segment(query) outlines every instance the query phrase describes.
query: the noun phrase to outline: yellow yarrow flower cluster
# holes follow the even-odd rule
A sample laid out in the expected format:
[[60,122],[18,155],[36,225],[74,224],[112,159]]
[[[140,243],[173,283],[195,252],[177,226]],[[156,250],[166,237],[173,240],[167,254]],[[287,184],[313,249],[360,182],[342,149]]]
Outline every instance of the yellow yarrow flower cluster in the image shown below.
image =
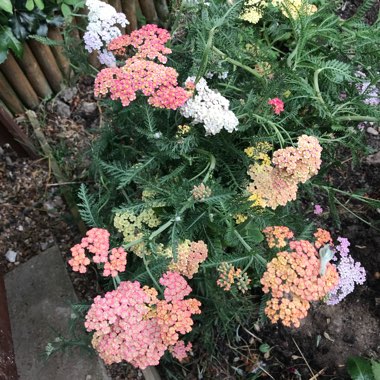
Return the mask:
[[190,133],[191,129],[192,128],[188,125],[180,125],[177,127],[177,131],[175,137],[178,139],[185,136]]
[[[152,228],[157,227],[161,223],[159,219],[156,215],[153,209],[146,209],[136,216],[133,212],[127,211],[123,213],[116,213],[114,220],[114,225],[117,230],[123,234],[124,240],[125,242],[129,243],[135,240],[142,238],[143,236],[142,230],[147,227]],[[140,242],[129,249],[137,255],[141,257],[145,254],[150,254],[150,252],[147,248],[143,242]]]
[[288,18],[297,19],[301,15],[310,15],[314,13],[318,10],[316,6],[309,4],[304,0],[272,0],[272,4],[280,9],[283,15]]
[[272,0],[268,1],[262,0],[247,0],[244,5],[244,12],[240,15],[240,19],[255,24],[262,18],[264,13],[264,9],[270,4],[274,6],[279,8],[285,17],[289,18],[296,19],[301,15],[310,15],[314,13],[318,10],[316,6],[310,4],[305,0]]
[[248,218],[248,216],[244,215],[239,213],[239,214],[234,215],[234,217],[236,224],[241,224],[245,222]]

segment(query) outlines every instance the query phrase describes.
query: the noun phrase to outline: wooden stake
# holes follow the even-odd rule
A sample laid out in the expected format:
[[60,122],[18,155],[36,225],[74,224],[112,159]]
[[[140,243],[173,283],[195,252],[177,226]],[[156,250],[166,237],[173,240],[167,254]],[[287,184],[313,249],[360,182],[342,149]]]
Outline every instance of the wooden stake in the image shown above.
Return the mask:
[[9,51],[7,58],[0,66],[1,70],[19,97],[28,108],[34,109],[38,106],[40,102],[38,97],[28,80],[24,73],[19,66],[12,53]]
[[[64,49],[62,45],[52,45],[51,48],[58,64],[60,68],[66,79],[69,79],[72,72],[69,59],[65,56]],[[54,40],[63,44],[64,40],[62,36],[61,32],[58,28],[52,27],[50,27],[48,33],[48,37]]]
[[28,43],[32,51],[44,73],[49,83],[52,88],[56,93],[60,91],[63,87],[63,77],[61,72],[58,66],[54,56],[49,46],[40,43],[36,41],[31,39]]
[[39,97],[43,99],[51,97],[53,92],[51,88],[31,50],[28,44],[24,43],[23,48],[23,55],[21,59],[17,59],[20,66],[23,70],[28,78],[32,86]]
[[155,7],[160,21],[160,24],[165,27],[166,27],[168,22],[169,16],[169,12],[168,5],[166,0],[154,0]]
[[143,14],[146,19],[148,24],[158,24],[158,18],[157,14],[153,0],[139,0],[139,3]]
[[23,105],[7,80],[0,70],[0,99],[3,101],[13,114],[20,114],[24,112],[24,107]]
[[138,0],[122,0],[121,3],[123,11],[125,14],[129,22],[129,26],[128,24],[126,28],[127,33],[131,33],[133,31],[137,29],[138,25],[137,21],[136,8],[136,1]]
[[39,157],[33,144],[25,133],[21,129],[19,126],[7,112],[0,106],[0,139],[1,143],[9,143],[18,154],[24,156],[28,156],[33,159],[37,159]]

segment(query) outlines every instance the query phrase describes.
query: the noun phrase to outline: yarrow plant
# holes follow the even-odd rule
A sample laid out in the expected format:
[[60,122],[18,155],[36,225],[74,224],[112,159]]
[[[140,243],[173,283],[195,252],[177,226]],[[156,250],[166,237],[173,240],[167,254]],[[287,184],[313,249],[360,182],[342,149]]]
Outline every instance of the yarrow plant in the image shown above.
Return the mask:
[[337,268],[339,275],[339,281],[337,285],[329,294],[326,303],[329,305],[335,305],[342,301],[348,294],[352,293],[356,285],[362,285],[366,279],[366,274],[365,269],[361,266],[360,262],[355,261],[349,253],[349,248],[350,244],[347,238],[342,237],[338,237],[339,245],[336,246],[335,259],[337,262]]
[[274,166],[271,166],[266,158],[262,163],[251,165],[247,171],[253,182],[246,188],[251,195],[250,199],[255,201],[254,205],[259,205],[262,207],[269,207],[274,209],[280,205],[284,206],[290,201],[296,199],[297,192],[299,183],[304,183],[313,176],[317,174],[321,164],[321,153],[322,149],[316,137],[304,135],[298,138],[298,147],[289,147],[275,151],[271,162]]
[[[264,231],[269,248],[284,248],[288,245],[288,249],[277,253],[274,259],[267,265],[267,269],[261,280],[264,293],[271,293],[271,299],[267,302],[265,312],[272,323],[280,322],[289,327],[299,327],[302,319],[306,317],[311,302],[326,300],[326,304],[333,305],[338,303],[353,291],[355,284],[363,284],[365,280],[365,269],[348,254],[349,243],[347,239],[338,237],[339,245],[334,246],[330,233],[320,228],[314,233],[315,241],[311,242],[307,240],[293,240],[294,235],[292,231],[284,226],[267,227]],[[340,258],[338,265],[328,262],[334,258],[334,254],[339,254]]]
[[195,84],[195,77],[189,77],[185,83],[187,89],[195,94],[179,109],[184,117],[192,119],[192,124],[203,124],[206,131],[206,135],[215,135],[224,129],[231,133],[235,131],[239,123],[235,115],[229,108],[229,101],[217,91],[209,88],[205,79],[202,78]]
[[161,277],[160,282],[165,288],[163,299],[159,299],[157,291],[152,288],[142,287],[138,281],[132,282],[128,281],[122,282],[116,290],[106,293],[105,297],[96,297],[93,304],[86,316],[85,328],[89,331],[94,331],[92,344],[106,364],[118,363],[124,360],[143,370],[148,366],[157,365],[166,350],[171,351],[179,360],[183,360],[187,352],[191,350],[191,345],[184,346],[184,342],[180,340],[180,334],[185,334],[191,330],[193,324],[192,315],[200,313],[200,302],[192,298],[184,299],[192,290],[183,278],[178,273],[168,272]]
[[[323,206],[323,191],[328,191],[329,207],[322,213],[327,218],[333,209],[334,194],[345,197],[344,188],[335,190],[326,174],[333,161],[339,161],[340,143],[356,151],[361,135],[354,127],[360,122],[377,123],[379,110],[364,101],[378,78],[373,69],[377,61],[373,54],[378,26],[366,31],[361,23],[340,20],[331,2],[321,2],[318,11],[307,0],[253,1],[200,1],[192,7],[182,3],[181,13],[172,3],[174,24],[170,26],[170,32],[155,25],[145,25],[129,34],[118,36],[107,43],[107,49],[115,59],[116,65],[100,71],[95,80],[95,95],[108,99],[101,102],[104,127],[93,149],[96,196],[83,185],[79,191],[81,216],[93,229],[72,251],[70,262],[74,270],[83,272],[90,268],[99,274],[101,289],[115,289],[97,297],[87,316],[86,327],[93,336],[93,345],[107,363],[126,361],[140,368],[163,363],[163,371],[170,367],[170,354],[183,361],[194,345],[194,355],[207,346],[218,346],[211,340],[217,327],[221,341],[235,338],[237,323],[243,327],[256,322],[262,312],[257,300],[262,285],[268,319],[292,327],[300,326],[311,305],[339,302],[355,285],[364,282],[364,268],[348,257],[346,241],[335,244],[330,232],[321,228],[311,233],[301,210],[321,212],[315,205],[314,191]],[[254,13],[241,20],[249,5],[258,12],[263,21],[257,29],[246,22]],[[362,61],[366,66],[366,78],[353,79]],[[371,81],[363,93],[355,85],[360,81]],[[302,184],[306,184],[301,199],[297,201]],[[279,224],[288,222],[292,229]],[[353,26],[355,33],[347,32]]]
[[[148,103],[154,107],[170,109],[174,110],[183,105],[188,98],[188,95],[184,88],[179,87],[177,81],[178,73],[172,68],[163,65],[168,61],[166,55],[172,51],[164,45],[170,39],[170,35],[166,30],[159,28],[155,25],[146,25],[141,28],[131,33],[131,35],[126,35],[116,38],[108,45],[108,49],[118,55],[124,56],[126,49],[130,46],[134,48],[135,52],[132,57],[126,58],[123,66],[103,69],[97,76],[95,80],[95,88],[94,92],[96,96],[103,96],[110,93],[111,99],[115,100],[119,99],[124,107],[128,106],[137,96],[139,92],[148,97]],[[155,63],[155,58],[161,63]]]
[[[280,322],[286,326],[290,326],[299,327],[301,320],[305,317],[310,306],[310,302],[321,300],[338,284],[339,276],[335,266],[331,263],[327,263],[324,275],[320,275],[320,261],[316,247],[310,242],[306,240],[292,240],[288,242],[289,247],[289,251],[282,251],[277,253],[275,257],[267,266],[267,270],[264,274],[261,280],[264,293],[271,293],[271,299],[267,301],[265,312],[272,323]],[[276,226],[266,232],[270,238],[267,242],[273,246],[272,235],[277,234],[279,230],[287,231],[286,236],[291,238],[292,234],[286,227]],[[276,242],[276,247],[284,247],[284,240]]]
[[72,257],[68,262],[74,271],[82,273],[86,273],[87,267],[91,262],[90,258],[86,255],[86,250],[93,255],[92,257],[92,261],[97,264],[104,264],[104,271],[102,275],[116,277],[118,273],[124,271],[127,262],[126,258],[127,254],[122,247],[114,248],[110,251],[109,239],[110,235],[107,230],[99,228],[93,228],[87,232],[86,237],[82,239],[80,244],[78,244],[71,248]]

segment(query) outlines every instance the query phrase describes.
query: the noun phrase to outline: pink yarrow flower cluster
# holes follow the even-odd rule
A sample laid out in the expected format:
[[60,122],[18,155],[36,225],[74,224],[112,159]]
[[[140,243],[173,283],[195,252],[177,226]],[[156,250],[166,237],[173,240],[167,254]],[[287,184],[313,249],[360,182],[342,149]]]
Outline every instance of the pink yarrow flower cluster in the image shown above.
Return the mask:
[[[120,99],[123,106],[127,106],[137,97],[137,93],[140,92],[149,98],[148,103],[156,108],[176,109],[184,104],[189,96],[185,89],[178,86],[177,78],[178,74],[175,69],[164,66],[167,60],[166,54],[172,53],[170,49],[165,47],[165,43],[170,39],[170,35],[166,30],[159,28],[155,25],[145,25],[140,29],[133,32],[129,35],[124,35],[115,39],[109,44],[108,49],[118,55],[125,55],[127,47],[133,47],[135,51],[133,56],[126,59],[125,64],[121,67],[107,68],[100,71],[95,79],[94,92],[96,96],[110,94],[111,99],[115,100]],[[157,58],[160,63],[153,61]]]
[[268,104],[271,105],[273,110],[276,115],[278,115],[282,112],[284,111],[284,103],[281,99],[277,98],[272,98],[274,99],[269,99]]
[[116,290],[106,293],[104,297],[97,296],[86,317],[85,327],[89,331],[95,331],[92,340],[92,344],[106,364],[118,363],[124,360],[139,368],[143,369],[151,365],[158,365],[160,359],[167,349],[180,360],[184,359],[186,355],[191,349],[191,344],[186,345],[180,339],[179,334],[184,334],[191,331],[193,323],[192,315],[200,313],[200,302],[195,299],[184,299],[192,291],[185,279],[177,273],[167,271],[160,280],[160,283],[166,287],[163,300],[159,300],[155,289],[141,286],[139,282],[122,281]]
[[86,237],[83,238],[80,243],[71,248],[72,257],[68,262],[74,271],[82,273],[86,273],[88,264],[90,265],[90,259],[86,256],[86,252],[93,254],[92,261],[97,264],[104,263],[104,271],[102,275],[116,277],[120,271],[121,272],[125,271],[127,261],[126,258],[127,253],[125,251],[122,247],[112,249],[109,256],[110,247],[109,240],[110,234],[106,229],[98,228],[94,228],[86,232]]

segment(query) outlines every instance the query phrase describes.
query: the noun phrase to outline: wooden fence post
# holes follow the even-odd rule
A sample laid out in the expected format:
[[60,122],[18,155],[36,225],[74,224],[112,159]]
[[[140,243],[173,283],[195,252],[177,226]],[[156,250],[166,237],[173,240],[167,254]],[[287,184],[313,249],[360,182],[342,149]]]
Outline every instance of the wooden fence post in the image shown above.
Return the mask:
[[142,11],[142,12],[146,19],[148,24],[158,24],[158,18],[157,14],[153,0],[139,0],[140,7]]
[[168,7],[167,2],[166,0],[154,0],[155,7],[161,24],[165,27],[167,26],[167,24],[169,17],[169,11]]
[[44,73],[48,81],[54,92],[58,93],[62,88],[63,77],[61,72],[57,64],[54,56],[49,46],[40,43],[36,41],[31,39],[28,43],[32,51]]
[[122,0],[121,4],[122,6],[123,11],[128,19],[129,23],[126,27],[127,32],[130,33],[135,30],[136,30],[138,26],[137,22],[136,9],[136,1],[138,0]]
[[14,91],[1,71],[0,72],[0,98],[10,110],[12,113],[16,114],[20,114],[24,112],[24,107],[17,95]]
[[28,108],[35,109],[39,105],[39,101],[38,97],[33,88],[29,82],[27,78],[17,63],[11,52],[9,52],[7,58],[0,66],[1,70],[19,97]]
[[[70,65],[70,61],[69,61],[64,52],[64,49],[62,45],[52,45],[51,48],[61,70],[65,77],[65,78],[69,79],[72,72]],[[58,42],[63,44],[64,40],[61,33],[59,29],[57,28],[50,27],[48,33],[48,37]]]
[[23,48],[23,55],[21,59],[18,59],[19,64],[25,73],[38,96],[43,99],[51,97],[53,92],[40,67],[32,52],[27,43],[24,43]]

